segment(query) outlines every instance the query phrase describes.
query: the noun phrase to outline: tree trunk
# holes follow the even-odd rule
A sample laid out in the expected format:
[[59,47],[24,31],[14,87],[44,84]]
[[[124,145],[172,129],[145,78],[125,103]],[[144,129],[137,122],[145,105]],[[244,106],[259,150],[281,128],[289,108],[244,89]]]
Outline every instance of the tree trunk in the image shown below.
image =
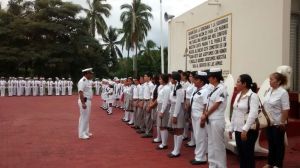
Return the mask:
[[138,48],[136,45],[136,52],[133,58],[133,73],[134,77],[137,77],[137,54]]

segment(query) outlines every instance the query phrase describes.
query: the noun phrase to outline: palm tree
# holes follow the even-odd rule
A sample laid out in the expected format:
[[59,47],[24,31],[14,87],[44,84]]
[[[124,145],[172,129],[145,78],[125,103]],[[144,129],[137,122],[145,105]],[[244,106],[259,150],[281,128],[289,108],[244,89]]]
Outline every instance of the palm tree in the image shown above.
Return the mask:
[[151,26],[149,22],[149,18],[153,18],[152,13],[151,15],[152,8],[149,6],[141,2],[141,0],[133,0],[131,4],[125,4],[121,5],[121,10],[125,10],[121,13],[120,19],[123,24],[123,28],[125,40],[122,41],[126,43],[126,49],[135,48],[135,55],[133,58],[133,67],[134,75],[137,76],[137,58],[138,47],[139,43],[143,41],[146,37],[148,32],[151,28]]
[[107,33],[103,35],[103,40],[106,52],[109,54],[109,62],[114,66],[117,61],[117,57],[122,58],[123,58],[122,52],[121,51],[118,46],[119,45],[121,45],[121,40],[118,40],[118,38],[119,34],[118,29],[114,28],[110,26],[108,30],[107,29]]
[[89,22],[89,31],[92,36],[95,37],[96,29],[97,31],[97,33],[101,35],[104,35],[107,29],[107,25],[104,19],[103,14],[105,17],[109,17],[111,8],[112,8],[110,4],[105,4],[101,2],[107,0],[93,0],[91,4],[90,0],[87,0],[87,1],[89,8],[90,9],[84,9],[84,10],[87,14],[87,18]]
[[139,55],[143,54],[148,57],[150,57],[153,62],[154,62],[154,59],[152,53],[151,55],[151,51],[152,51],[157,47],[155,42],[152,40],[148,40],[145,42],[145,46],[144,44],[140,47],[142,47],[142,50],[140,50]]

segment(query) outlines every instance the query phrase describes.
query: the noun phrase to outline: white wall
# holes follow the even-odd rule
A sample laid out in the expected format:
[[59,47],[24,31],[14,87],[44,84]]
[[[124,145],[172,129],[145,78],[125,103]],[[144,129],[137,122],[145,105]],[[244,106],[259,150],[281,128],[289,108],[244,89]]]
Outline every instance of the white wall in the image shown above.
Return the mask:
[[183,57],[186,46],[186,33],[188,29],[195,27],[230,13],[232,14],[232,38],[231,67],[232,73],[235,79],[242,73],[249,73],[259,85],[269,76],[269,74],[275,71],[277,67],[283,64],[289,64],[289,24],[291,0],[219,0],[222,5],[220,6],[216,6],[208,5],[207,2],[173,19],[169,23],[169,55],[168,70],[169,72],[180,69],[185,70],[185,58]]

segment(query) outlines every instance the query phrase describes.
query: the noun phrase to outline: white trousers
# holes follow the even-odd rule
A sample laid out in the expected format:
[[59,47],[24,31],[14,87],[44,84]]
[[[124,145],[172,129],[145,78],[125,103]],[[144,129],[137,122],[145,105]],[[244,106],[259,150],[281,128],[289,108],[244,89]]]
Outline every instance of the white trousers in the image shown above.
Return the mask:
[[96,87],[96,95],[99,95],[100,91],[100,87]]
[[45,88],[44,87],[40,87],[40,96],[44,96]]
[[0,92],[1,90],[1,95],[2,97],[5,96],[5,86],[3,87],[1,87]]
[[194,152],[195,156],[195,160],[198,161],[207,161],[206,155],[207,151],[207,144],[208,146],[207,137],[208,139],[207,130],[207,126],[206,126],[203,128],[200,127],[200,117],[194,116],[192,114],[192,119],[193,133],[195,140],[196,147]]
[[68,95],[72,95],[72,87],[68,87]]
[[208,140],[208,156],[209,168],[225,168],[227,167],[226,160],[226,151],[224,135],[225,127],[225,120],[223,119],[216,119],[214,120],[209,120],[209,123],[207,124]]
[[62,87],[62,95],[66,95],[66,87]]
[[80,113],[79,121],[78,132],[79,137],[82,137],[86,135],[88,136],[89,132],[89,122],[91,110],[91,101],[89,100],[87,100],[86,104],[87,108],[85,109],[82,108],[82,104],[80,99],[78,99],[78,102]]
[[29,87],[25,87],[25,96],[29,96],[31,91],[31,88]]
[[53,88],[52,87],[48,87],[48,95],[52,95],[53,91]]
[[8,96],[12,96],[13,94],[13,88],[14,87],[10,86],[8,88]]
[[57,96],[60,95],[60,88],[58,87],[55,88],[56,94]]

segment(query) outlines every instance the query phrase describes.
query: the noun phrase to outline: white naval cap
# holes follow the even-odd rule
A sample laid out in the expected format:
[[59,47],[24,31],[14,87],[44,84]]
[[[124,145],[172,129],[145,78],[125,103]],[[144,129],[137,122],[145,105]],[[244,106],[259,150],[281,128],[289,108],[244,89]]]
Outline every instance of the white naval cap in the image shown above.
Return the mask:
[[87,69],[83,69],[82,72],[89,72],[93,73],[93,68],[85,68]]
[[211,73],[223,72],[222,71],[222,69],[220,68],[212,68],[208,71]]
[[197,75],[202,76],[207,76],[207,73],[202,71],[197,71]]

